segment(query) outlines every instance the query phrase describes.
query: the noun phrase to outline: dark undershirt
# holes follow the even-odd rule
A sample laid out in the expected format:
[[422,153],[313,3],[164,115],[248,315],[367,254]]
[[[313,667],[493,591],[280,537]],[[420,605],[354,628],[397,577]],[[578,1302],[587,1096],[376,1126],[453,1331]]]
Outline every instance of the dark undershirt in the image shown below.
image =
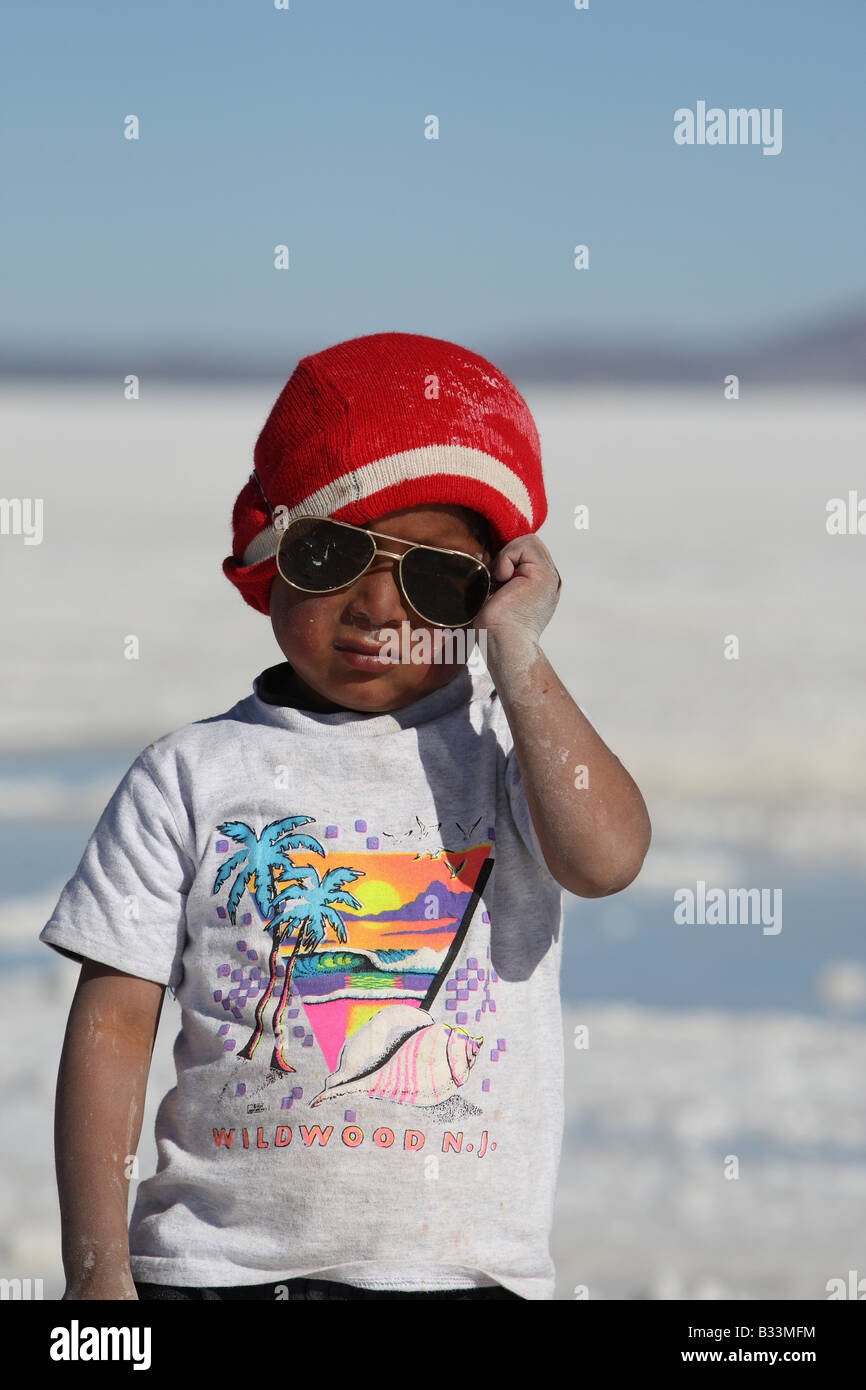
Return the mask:
[[298,709],[306,709],[295,692],[294,683],[294,671],[289,662],[285,661],[266,669],[259,677],[258,690],[259,697],[268,704],[286,706]]
[[258,686],[259,697],[266,703],[277,706],[289,707],[314,714],[352,712],[339,706],[324,711],[315,704],[311,705],[309,694],[297,691],[297,675],[287,660],[266,669],[259,677]]
[[257,693],[264,702],[271,705],[289,707],[313,714],[332,713],[345,713],[354,714],[359,718],[374,718],[374,711],[364,714],[345,707],[336,706],[332,709],[324,711],[310,704],[310,699],[307,694],[298,692],[296,683],[298,679],[288,660],[263,670],[258,679]]

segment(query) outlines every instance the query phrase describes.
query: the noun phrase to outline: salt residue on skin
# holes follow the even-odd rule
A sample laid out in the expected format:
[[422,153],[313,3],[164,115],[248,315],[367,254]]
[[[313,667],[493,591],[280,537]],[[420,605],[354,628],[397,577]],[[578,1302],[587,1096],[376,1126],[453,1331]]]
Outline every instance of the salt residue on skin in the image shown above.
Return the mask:
[[[525,760],[522,770],[533,819],[549,866],[573,865],[575,861],[575,836],[581,842],[582,878],[590,875],[610,888],[621,876],[612,866],[634,863],[636,838],[645,838],[632,804],[640,792],[616,791],[605,797],[606,759],[590,726],[583,761],[590,762],[593,748],[600,759],[600,784],[589,797],[575,785],[566,768],[571,748],[561,745],[555,735],[570,731],[579,715],[568,707],[574,704],[538,644],[529,633],[516,629],[488,645],[488,666],[513,727],[516,756]],[[545,659],[545,669],[537,673],[536,662]],[[618,776],[613,769],[611,789]]]
[[[494,679],[497,686],[506,686],[511,699],[518,704],[535,705],[538,697],[533,688],[533,671],[537,661],[544,656],[537,644],[528,633],[526,638],[509,642],[506,638],[507,651],[503,662]],[[496,638],[491,634],[489,641],[490,648],[495,651],[496,647]]]

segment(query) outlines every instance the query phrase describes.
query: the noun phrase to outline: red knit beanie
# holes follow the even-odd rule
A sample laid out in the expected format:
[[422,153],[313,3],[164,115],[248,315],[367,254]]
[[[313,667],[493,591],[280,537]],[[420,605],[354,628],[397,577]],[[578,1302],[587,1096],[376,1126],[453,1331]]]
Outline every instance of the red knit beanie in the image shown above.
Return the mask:
[[223,562],[223,571],[251,606],[267,615],[271,582],[277,572],[274,557],[282,528],[296,516],[311,513],[362,525],[393,510],[438,503],[470,507],[491,523],[493,555],[513,538],[537,531],[547,515],[538,433],[526,402],[505,375],[485,358],[451,342],[416,334],[384,332],[345,341],[301,360],[271,410],[254,448],[254,467],[271,508],[284,508],[275,527],[257,482],[250,476],[233,508],[233,554]]

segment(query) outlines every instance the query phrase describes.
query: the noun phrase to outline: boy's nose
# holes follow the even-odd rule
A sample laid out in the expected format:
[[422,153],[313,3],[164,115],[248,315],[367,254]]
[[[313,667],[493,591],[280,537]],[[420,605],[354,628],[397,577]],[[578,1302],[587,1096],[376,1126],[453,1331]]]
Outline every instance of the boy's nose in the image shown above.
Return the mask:
[[402,602],[397,575],[398,561],[377,555],[371,565],[352,587],[353,595],[370,595],[379,599],[383,596],[388,596]]
[[364,616],[372,625],[379,627],[394,626],[414,612],[403,597],[398,580],[398,561],[378,555],[370,567],[354,584],[350,592],[350,610],[353,616]]

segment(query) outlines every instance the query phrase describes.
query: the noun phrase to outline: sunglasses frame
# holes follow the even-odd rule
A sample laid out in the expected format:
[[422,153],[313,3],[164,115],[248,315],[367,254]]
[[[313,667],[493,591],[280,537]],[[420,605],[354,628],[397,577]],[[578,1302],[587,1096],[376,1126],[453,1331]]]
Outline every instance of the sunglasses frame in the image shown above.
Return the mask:
[[[292,519],[282,531],[275,556],[277,568],[284,581],[298,591],[318,594],[336,592],[353,584],[365,574],[378,556],[383,555],[398,561],[397,577],[402,596],[411,609],[429,625],[441,628],[460,628],[470,626],[487,601],[494,584],[489,568],[481,561],[465,552],[408,541],[402,538],[389,536],[326,516],[314,514],[305,514]],[[280,563],[280,558],[283,542],[293,522],[304,520],[326,521],[335,526],[363,533],[372,539],[373,553],[364,568],[351,579],[342,584],[326,588],[308,589],[292,580],[285,574]],[[424,614],[413,604],[406,591],[402,571],[403,560],[415,550],[426,550],[439,554],[458,555],[470,561],[487,576],[487,591],[475,615],[462,623],[444,623],[433,619]],[[410,548],[401,554],[382,549],[376,543],[376,538],[404,543]]]
[[[398,584],[404,600],[423,621],[431,626],[450,630],[470,626],[494,590],[501,588],[504,581],[494,581],[489,567],[466,552],[427,545],[389,536],[326,516],[307,514],[292,518],[293,521],[305,519],[322,520],[356,531],[363,531],[367,536],[401,542],[411,548],[400,555],[380,549],[373,540],[374,550],[369,562],[359,574],[344,584],[327,589],[306,589],[286,577],[280,565],[279,556],[283,541],[291,522],[281,527],[277,527],[274,510],[254,467],[250,476],[256,482],[274,526],[281,531],[275,555],[276,566],[282,580],[300,592],[317,593],[335,592],[354,583],[365,574],[379,554],[398,560]],[[442,554],[459,555],[470,560],[486,573],[488,586],[483,602],[473,617],[460,624],[447,624],[427,617],[414,607],[405,590],[402,573],[402,560],[415,549],[429,550]]]

